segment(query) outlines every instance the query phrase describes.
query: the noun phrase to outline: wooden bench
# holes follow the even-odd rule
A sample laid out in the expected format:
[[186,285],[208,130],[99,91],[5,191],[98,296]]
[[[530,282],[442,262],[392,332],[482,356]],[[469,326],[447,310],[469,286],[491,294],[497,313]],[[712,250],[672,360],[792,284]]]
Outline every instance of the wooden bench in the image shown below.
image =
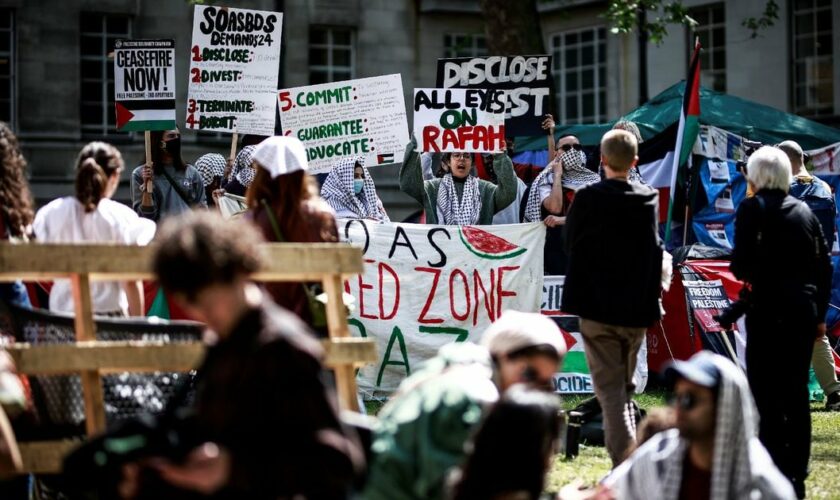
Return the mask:
[[[196,367],[202,359],[204,348],[199,342],[176,343],[125,341],[97,341],[90,290],[91,281],[151,280],[152,248],[95,244],[87,245],[14,245],[2,243],[0,247],[0,281],[70,279],[75,305],[74,319],[76,338],[74,343],[36,345],[18,343],[6,347],[15,360],[19,372],[28,375],[80,374],[83,387],[86,431],[90,437],[105,430],[105,413],[100,375],[112,372],[187,371]],[[251,277],[257,281],[321,281],[328,297],[327,312],[329,339],[323,341],[326,353],[325,364],[334,370],[339,402],[342,409],[359,410],[356,394],[355,368],[376,361],[376,346],[370,339],[350,338],[342,295],[344,278],[362,272],[362,254],[360,249],[344,244],[272,244],[261,245],[265,264],[263,269]],[[68,441],[20,443],[25,471],[30,472],[56,472],[60,470],[61,458],[78,442]]]

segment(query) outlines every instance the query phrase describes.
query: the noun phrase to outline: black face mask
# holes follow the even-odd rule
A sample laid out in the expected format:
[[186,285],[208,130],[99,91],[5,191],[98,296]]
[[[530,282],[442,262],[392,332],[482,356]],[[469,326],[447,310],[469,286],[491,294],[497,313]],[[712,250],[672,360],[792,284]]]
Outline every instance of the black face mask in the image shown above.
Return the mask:
[[176,161],[181,155],[181,141],[180,137],[172,139],[163,142],[165,146],[164,150]]

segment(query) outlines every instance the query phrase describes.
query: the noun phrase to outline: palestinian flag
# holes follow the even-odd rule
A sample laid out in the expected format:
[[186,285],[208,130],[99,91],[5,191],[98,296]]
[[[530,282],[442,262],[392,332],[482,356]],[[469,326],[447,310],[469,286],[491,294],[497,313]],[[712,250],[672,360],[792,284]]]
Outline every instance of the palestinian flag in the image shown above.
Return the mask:
[[161,100],[123,100],[115,103],[116,117],[116,126],[119,131],[173,130],[176,126],[175,99]]
[[671,171],[669,202],[665,230],[665,242],[670,241],[672,220],[674,215],[674,203],[678,179],[682,174],[682,168],[686,164],[698,135],[699,131],[700,101],[699,89],[700,71],[700,63],[699,54],[701,46],[697,37],[689,69],[684,93],[682,109],[678,127],[674,151],[673,164]]
[[390,153],[388,154],[381,154],[377,155],[377,165],[381,165],[394,163],[395,158],[395,154],[394,153]]

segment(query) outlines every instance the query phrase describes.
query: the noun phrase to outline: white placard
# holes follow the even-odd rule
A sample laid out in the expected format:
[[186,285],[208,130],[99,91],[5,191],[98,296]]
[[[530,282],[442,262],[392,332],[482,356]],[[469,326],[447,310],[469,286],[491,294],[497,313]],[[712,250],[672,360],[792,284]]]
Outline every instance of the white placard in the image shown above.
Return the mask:
[[505,128],[504,124],[507,99],[505,91],[494,89],[430,89],[414,89],[414,135],[417,141],[417,150],[433,152],[501,152],[504,148]]

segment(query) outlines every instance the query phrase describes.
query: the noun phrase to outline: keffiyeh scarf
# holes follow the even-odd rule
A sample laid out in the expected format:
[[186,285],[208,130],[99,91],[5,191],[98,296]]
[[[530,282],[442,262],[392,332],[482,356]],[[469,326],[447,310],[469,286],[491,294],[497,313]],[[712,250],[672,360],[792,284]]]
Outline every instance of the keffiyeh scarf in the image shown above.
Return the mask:
[[477,223],[481,209],[481,197],[479,187],[479,180],[474,176],[470,176],[465,180],[462,198],[459,202],[454,180],[451,173],[447,173],[441,180],[437,200],[438,223],[445,225],[473,225]]
[[236,178],[240,171],[242,171],[246,167],[250,167],[253,161],[253,157],[256,146],[253,145],[243,147],[237,155],[234,164],[231,174],[231,178]]
[[[343,159],[334,167],[325,180],[321,190],[321,197],[338,213],[348,210],[354,213],[361,219],[373,219],[385,222],[391,222],[388,217],[377,194],[375,185],[365,165],[364,157],[351,157]],[[356,162],[362,167],[364,178],[364,187],[357,196],[354,191],[354,173]]]
[[226,159],[220,154],[214,153],[210,153],[204,155],[197,159],[194,166],[199,171],[204,187],[210,185],[215,177],[219,177],[224,175],[224,171],[226,164]]
[[581,151],[571,149],[561,154],[561,160],[563,167],[562,186],[576,191],[585,186],[599,182],[601,180],[598,174],[586,168],[586,155]]
[[542,200],[540,194],[540,187],[547,184],[554,184],[549,182],[553,177],[551,168],[547,166],[533,181],[529,191],[524,214],[524,222],[537,222],[542,220],[541,211]]

